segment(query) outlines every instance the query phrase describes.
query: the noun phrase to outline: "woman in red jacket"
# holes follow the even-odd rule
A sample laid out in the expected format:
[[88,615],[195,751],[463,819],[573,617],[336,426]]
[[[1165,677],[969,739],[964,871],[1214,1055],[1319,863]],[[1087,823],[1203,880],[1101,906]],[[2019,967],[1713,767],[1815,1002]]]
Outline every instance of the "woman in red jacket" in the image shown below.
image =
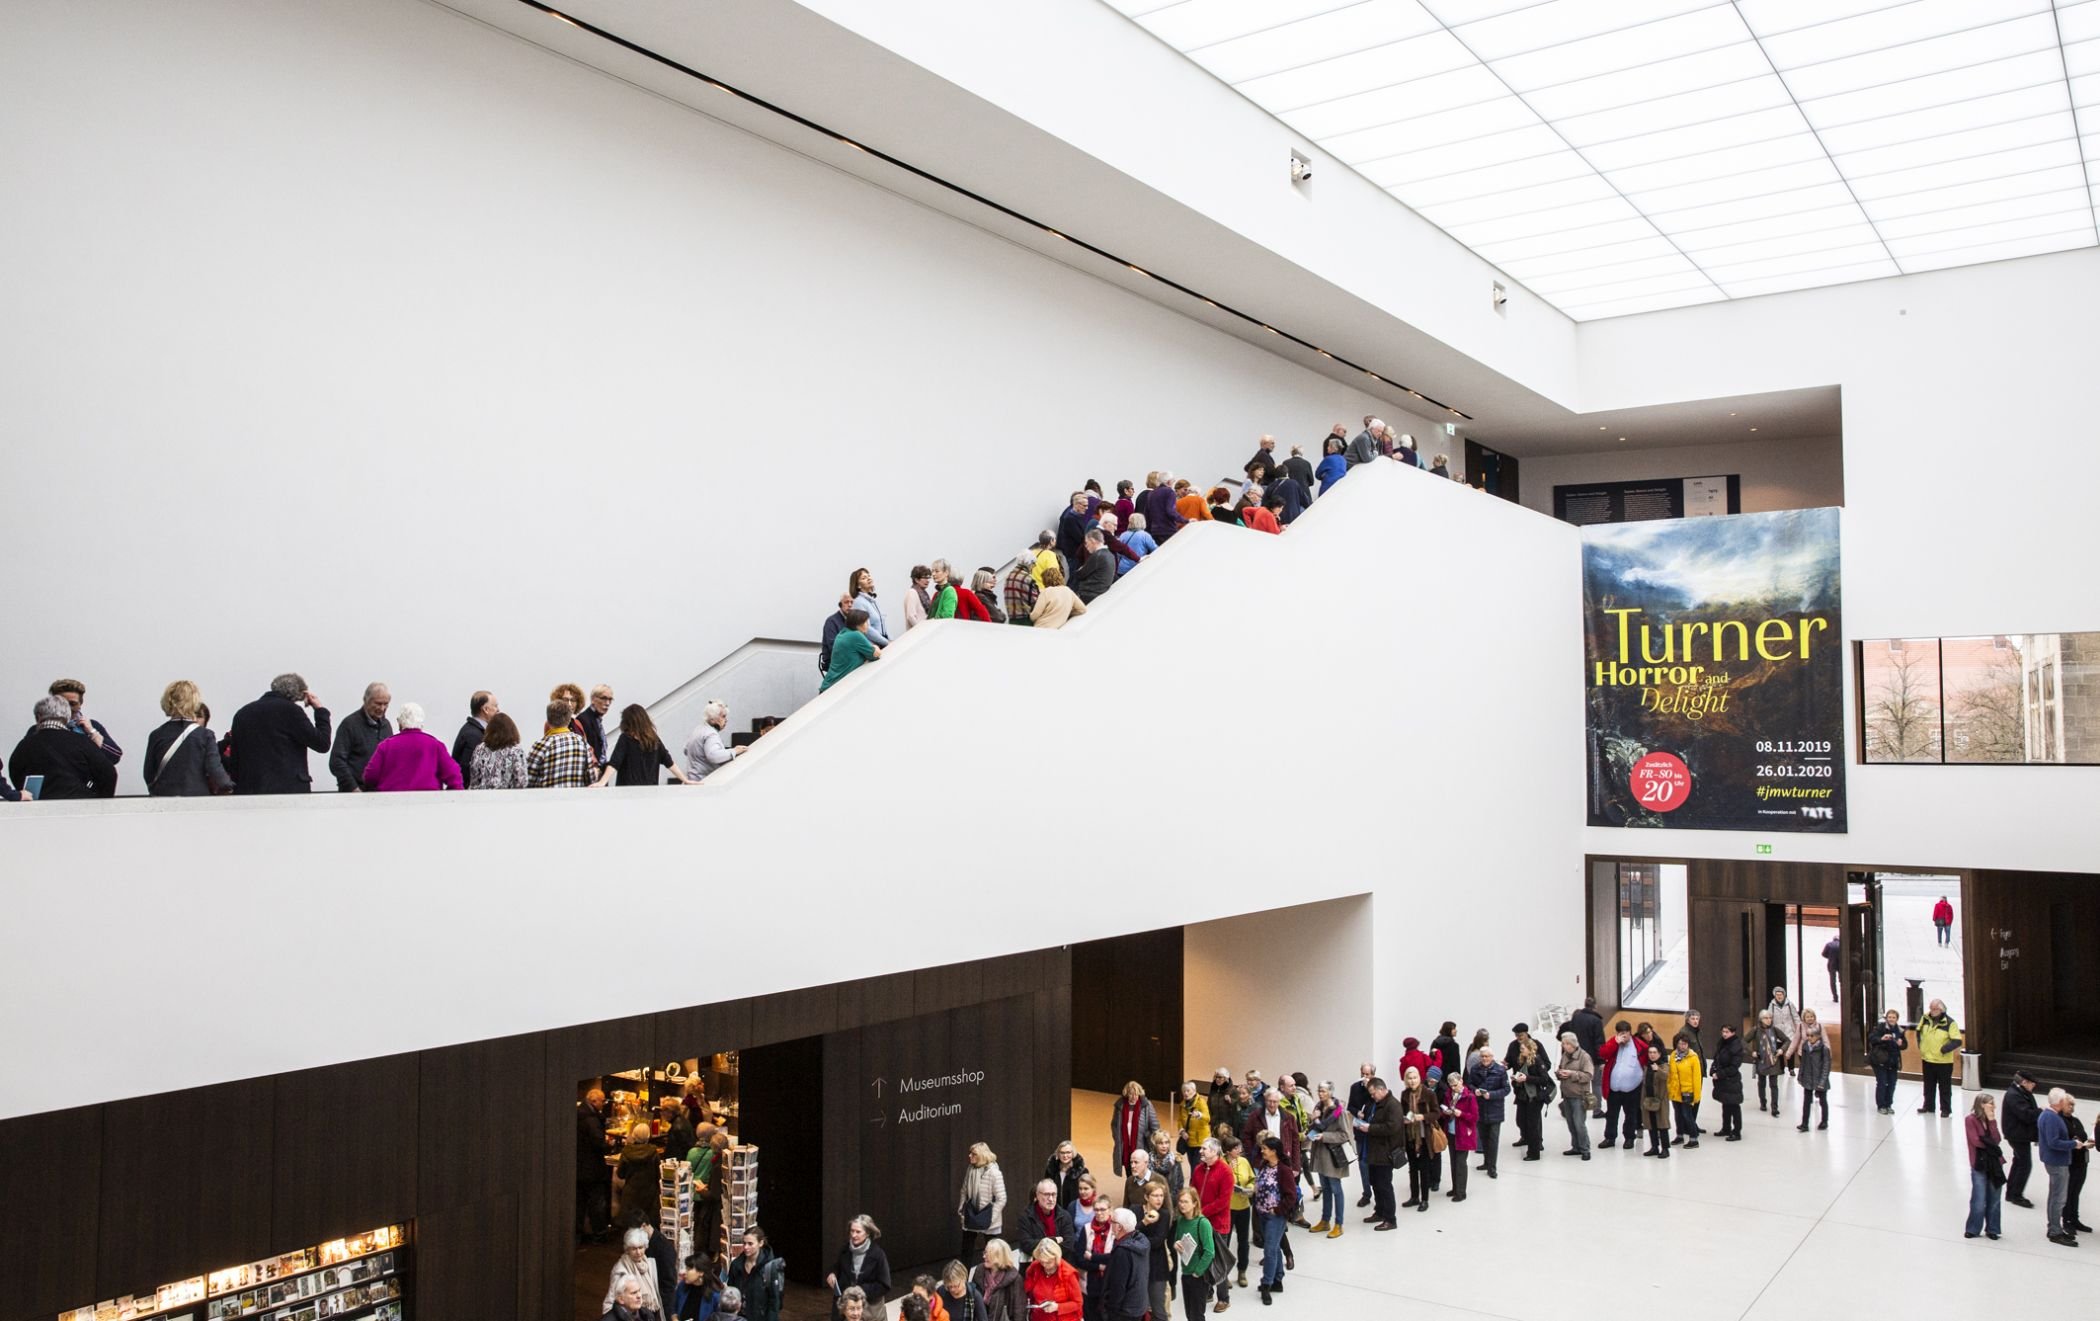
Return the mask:
[[1024,1287],[1031,1315],[1050,1321],[1079,1321],[1083,1314],[1084,1292],[1078,1272],[1063,1260],[1062,1248],[1054,1237],[1046,1237],[1037,1244],[1024,1277]]

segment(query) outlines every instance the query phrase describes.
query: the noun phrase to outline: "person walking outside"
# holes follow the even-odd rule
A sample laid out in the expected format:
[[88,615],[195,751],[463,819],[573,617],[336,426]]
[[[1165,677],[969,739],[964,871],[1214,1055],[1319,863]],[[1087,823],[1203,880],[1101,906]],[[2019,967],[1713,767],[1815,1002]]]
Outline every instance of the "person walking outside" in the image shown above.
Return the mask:
[[1951,946],[1951,927],[1954,916],[1953,908],[1947,896],[1943,894],[1936,902],[1932,911],[1932,921],[1935,928],[1937,944],[1941,946]]
[[1970,1195],[1964,1237],[1972,1239],[1982,1232],[1995,1241],[2000,1237],[2002,1188],[2006,1177],[1994,1099],[1987,1093],[1980,1093],[1973,1102],[1971,1115],[1964,1121],[1970,1176]]

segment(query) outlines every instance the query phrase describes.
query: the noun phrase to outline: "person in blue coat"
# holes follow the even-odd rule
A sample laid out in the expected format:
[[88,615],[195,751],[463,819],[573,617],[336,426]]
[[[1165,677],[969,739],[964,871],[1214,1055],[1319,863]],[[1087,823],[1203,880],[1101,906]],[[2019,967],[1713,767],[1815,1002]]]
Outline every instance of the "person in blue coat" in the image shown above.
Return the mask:
[[2076,1237],[2064,1222],[2071,1164],[2077,1148],[2063,1114],[2070,1104],[2070,1096],[2062,1088],[2052,1088],[2047,1095],[2047,1104],[2037,1115],[2037,1138],[2038,1154],[2048,1180],[2047,1207],[2047,1236],[2050,1242],[2064,1246],[2076,1246]]
[[1346,474],[1348,465],[1343,453],[1343,441],[1331,436],[1324,444],[1324,456],[1314,473],[1319,485],[1319,494],[1326,495]]
[[1497,1165],[1500,1129],[1505,1116],[1505,1101],[1511,1090],[1507,1069],[1488,1049],[1481,1049],[1465,1069],[1464,1083],[1475,1095],[1479,1105],[1478,1132],[1482,1163],[1480,1167],[1491,1178],[1498,1178]]

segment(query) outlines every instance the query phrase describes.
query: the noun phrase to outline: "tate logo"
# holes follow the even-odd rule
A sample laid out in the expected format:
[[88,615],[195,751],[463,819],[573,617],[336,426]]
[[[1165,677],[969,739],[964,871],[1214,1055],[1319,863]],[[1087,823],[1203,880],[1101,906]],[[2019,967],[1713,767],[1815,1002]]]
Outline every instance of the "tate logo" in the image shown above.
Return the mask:
[[1804,818],[1813,819],[1830,820],[1834,819],[1834,809],[1830,807],[1805,806],[1800,809],[1801,814]]

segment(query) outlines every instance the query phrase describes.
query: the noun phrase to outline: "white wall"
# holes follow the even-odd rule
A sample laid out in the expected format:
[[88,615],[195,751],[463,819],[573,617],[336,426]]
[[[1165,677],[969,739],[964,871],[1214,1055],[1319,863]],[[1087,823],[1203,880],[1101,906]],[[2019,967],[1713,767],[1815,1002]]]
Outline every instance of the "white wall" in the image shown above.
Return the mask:
[[914,561],[1001,562],[1046,523],[1077,484],[1168,468],[1207,480],[1238,469],[1261,431],[1302,439],[1377,409],[1366,397],[1065,267],[434,6],[403,0],[282,6],[225,0],[146,7],[105,1],[23,9],[0,44],[1,206],[0,436],[15,614],[31,603],[49,626],[14,629],[0,655],[0,719],[20,721],[53,677],[85,679],[91,709],[140,755],[169,679],[198,681],[221,726],[278,671],[298,668],[341,717],[374,678],[448,730],[480,686],[527,719],[557,682],[612,682],[623,702],[658,698],[752,635],[814,637],[854,565],[870,564],[892,603]]
[[[2100,488],[2100,450],[2093,445],[2093,364],[2100,359],[2100,324],[2090,307],[2100,288],[2100,250],[2083,251],[1595,323],[1581,329],[1586,403],[1604,409],[1834,382],[1844,389],[1844,627],[1847,639],[2100,629],[2100,591],[2093,586],[2092,492]],[[1848,768],[1850,833],[1843,837],[1778,837],[1773,856],[1921,868],[1972,867],[2081,871],[2100,870],[2100,768],[1854,766]],[[1748,857],[1763,835],[1591,830],[1591,850]]]
[[1763,442],[1637,449],[1619,448],[1582,454],[1526,458],[1521,461],[1522,502],[1530,508],[1551,514],[1556,485],[1740,474],[1740,512],[1750,513],[1844,505],[1843,443],[1836,436]]
[[[1375,896],[1370,961],[1327,966],[1318,948],[1279,948],[1276,994],[1322,1014],[1340,994],[1378,1006],[1372,1037],[1323,1067],[1349,1069],[1365,1044],[1384,1059],[1408,1027],[1451,1006],[1521,1017],[1581,967],[1580,887],[1545,887],[1576,856],[1582,800],[1576,530],[1459,486],[1379,463],[1359,470],[1280,538],[1207,524],[1179,538],[1060,633],[944,622],[912,633],[867,670],[836,686],[702,788],[35,804],[0,818],[12,891],[0,938],[0,1117],[853,978],[1353,895]],[[1395,596],[1391,564],[1459,547],[1467,575],[1426,575]],[[1480,958],[1439,957],[1453,920],[1490,932]],[[638,931],[622,911],[639,902],[653,932],[711,931],[704,948]]]
[[1251,1067],[1273,1080],[1286,1071],[1304,1071],[1317,1082],[1324,1076],[1353,1081],[1356,1065],[1374,1045],[1373,1002],[1368,994],[1351,994],[1375,958],[1374,899],[1367,895],[1315,904],[1301,904],[1183,927],[1184,1058],[1182,1076],[1204,1082],[1223,1064],[1237,1080]]

